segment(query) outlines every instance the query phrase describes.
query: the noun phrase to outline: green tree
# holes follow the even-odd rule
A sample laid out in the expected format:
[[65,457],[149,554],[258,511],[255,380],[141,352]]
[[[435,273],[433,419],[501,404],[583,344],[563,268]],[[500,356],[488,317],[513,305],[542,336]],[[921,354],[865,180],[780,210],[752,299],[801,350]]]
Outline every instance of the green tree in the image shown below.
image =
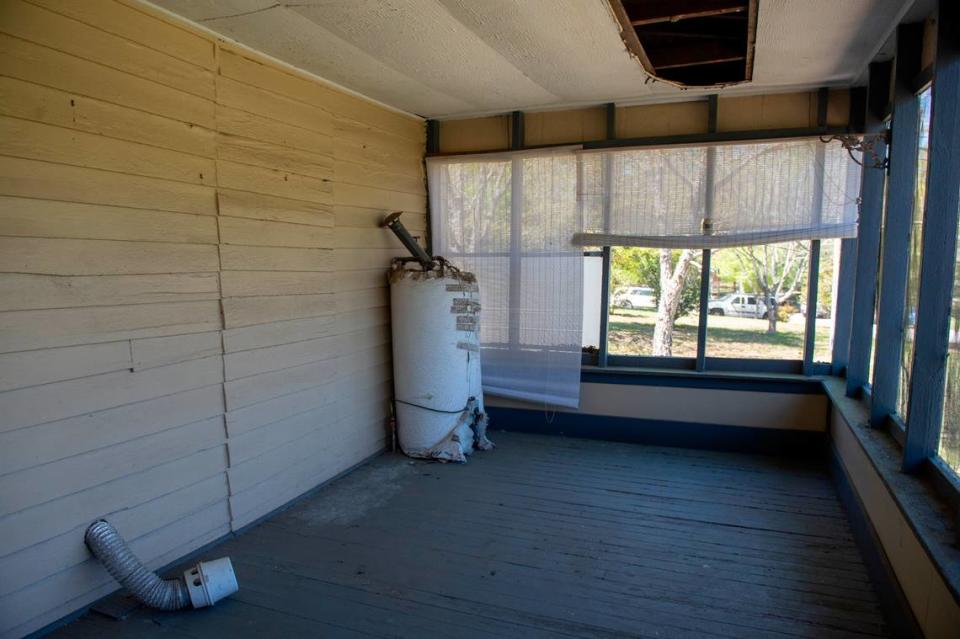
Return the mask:
[[[735,248],[735,254],[742,267],[752,278],[752,289],[760,294],[765,304],[770,307],[766,313],[768,324],[767,334],[777,333],[778,306],[791,299],[801,291],[805,281],[809,256],[809,246],[807,242],[796,241],[773,244],[741,247]],[[816,313],[814,308],[807,311]]]
[[[612,250],[611,263],[611,282],[614,289],[629,286],[644,286],[652,289],[658,307],[662,291],[661,276],[661,249],[656,249],[629,247],[619,247]],[[698,309],[699,300],[700,278],[699,268],[694,268],[685,276],[675,320]],[[681,256],[686,251],[676,250],[669,251],[671,262],[671,271],[675,268]]]
[[657,315],[652,343],[652,356],[671,356],[673,332],[677,319],[697,308],[699,300],[700,282],[700,269],[695,267],[693,261],[698,252],[690,250],[651,249],[637,248],[618,248],[613,251],[611,276],[614,286],[642,285],[653,289],[657,307]]

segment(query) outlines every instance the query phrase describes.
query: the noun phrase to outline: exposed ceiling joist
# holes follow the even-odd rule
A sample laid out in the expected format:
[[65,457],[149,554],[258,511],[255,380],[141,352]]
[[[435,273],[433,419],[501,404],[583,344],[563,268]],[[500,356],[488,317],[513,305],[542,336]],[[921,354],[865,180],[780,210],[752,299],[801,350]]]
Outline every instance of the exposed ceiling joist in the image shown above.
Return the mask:
[[682,45],[655,48],[648,53],[651,61],[658,71],[675,68],[740,61],[745,60],[745,55],[741,48],[726,42],[708,42],[698,46]]
[[608,0],[621,26],[621,35],[628,49],[651,76],[679,86],[726,86],[752,80],[754,47],[756,38],[757,0]]
[[651,0],[631,2],[627,0],[625,4],[631,16],[631,25],[636,26],[643,26],[667,22],[676,22],[687,19],[720,16],[732,14],[745,13],[747,9],[743,0]]
[[675,40],[696,39],[719,40],[738,40],[739,36],[735,34],[725,34],[713,33],[673,30],[664,30],[646,29],[643,31],[645,39],[668,39]]

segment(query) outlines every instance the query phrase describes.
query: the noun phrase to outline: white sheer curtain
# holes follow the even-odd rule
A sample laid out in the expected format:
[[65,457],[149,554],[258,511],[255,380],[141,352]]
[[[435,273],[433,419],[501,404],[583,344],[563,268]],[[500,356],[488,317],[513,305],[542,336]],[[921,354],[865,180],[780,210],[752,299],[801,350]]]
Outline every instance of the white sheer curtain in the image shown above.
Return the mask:
[[573,147],[539,151],[427,159],[433,246],[434,253],[477,275],[481,299],[481,352],[485,393],[561,406],[576,407],[579,403],[582,325],[582,249],[572,244],[572,237],[584,228],[577,195],[578,157]]
[[856,236],[860,169],[841,145],[810,139],[701,146],[585,151],[577,147],[427,159],[434,253],[477,275],[481,294],[481,335],[484,390],[491,394],[564,406],[578,406],[582,332],[583,267],[582,246],[628,246],[704,248]]
[[691,248],[711,248],[799,240],[856,237],[860,169],[839,142],[825,143],[816,138],[690,147],[583,152],[581,196],[589,210],[602,209],[605,203],[610,211],[606,217],[587,216],[585,229],[573,241],[582,246],[631,246]]

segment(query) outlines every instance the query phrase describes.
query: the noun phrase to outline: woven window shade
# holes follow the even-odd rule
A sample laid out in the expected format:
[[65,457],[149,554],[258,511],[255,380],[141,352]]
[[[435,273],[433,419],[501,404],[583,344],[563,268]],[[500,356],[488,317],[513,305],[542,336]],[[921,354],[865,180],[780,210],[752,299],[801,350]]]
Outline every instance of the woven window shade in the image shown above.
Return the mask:
[[586,227],[572,239],[578,246],[634,246],[660,248],[713,248],[800,240],[856,237],[860,168],[839,142],[825,143],[815,139],[689,147],[580,152],[580,197]]
[[481,301],[481,352],[484,393],[552,405],[577,407],[579,398],[582,328],[583,251],[571,243],[572,236],[584,227],[577,197],[577,156],[572,148],[463,157],[431,158],[427,160],[434,253],[477,275]]

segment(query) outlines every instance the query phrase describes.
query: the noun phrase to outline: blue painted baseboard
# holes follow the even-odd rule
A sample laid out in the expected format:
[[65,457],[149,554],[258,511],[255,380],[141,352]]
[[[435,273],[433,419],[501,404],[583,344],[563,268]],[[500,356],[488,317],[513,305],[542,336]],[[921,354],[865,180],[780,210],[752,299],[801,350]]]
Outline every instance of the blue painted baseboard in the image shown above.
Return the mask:
[[874,526],[867,516],[863,503],[853,488],[851,482],[835,448],[831,446],[830,454],[832,475],[838,496],[846,512],[856,542],[859,548],[871,580],[877,592],[892,637],[908,639],[922,639],[923,634],[883,548]]
[[491,429],[518,432],[558,435],[573,437],[654,445],[737,452],[790,455],[822,455],[827,451],[827,433],[819,432],[743,427],[713,424],[591,415],[566,412],[558,412],[547,415],[543,410],[522,409],[488,406]]
[[821,379],[813,377],[746,375],[733,375],[729,373],[694,372],[687,370],[672,370],[658,369],[654,371],[625,370],[614,368],[590,368],[581,370],[581,383],[590,383],[630,385],[745,391],[768,392],[786,394],[805,394],[820,395],[824,393]]

